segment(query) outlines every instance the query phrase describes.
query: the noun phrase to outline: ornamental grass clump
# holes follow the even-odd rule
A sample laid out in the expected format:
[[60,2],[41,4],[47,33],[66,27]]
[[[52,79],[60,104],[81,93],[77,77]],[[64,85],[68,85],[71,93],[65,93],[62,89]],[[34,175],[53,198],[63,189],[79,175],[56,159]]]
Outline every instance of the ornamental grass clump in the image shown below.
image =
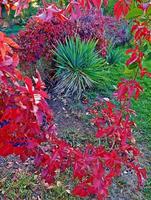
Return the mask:
[[66,40],[65,44],[59,42],[57,47],[55,50],[54,54],[56,58],[55,58],[57,65],[57,74],[58,82],[54,90],[58,93],[63,93],[67,96],[71,95],[75,95],[76,97],[80,98],[82,94],[86,91],[86,89],[94,87],[96,83],[97,84],[104,83],[106,78],[104,76],[105,67],[107,64],[105,60],[101,57],[100,57],[98,52],[96,52],[96,49],[97,41],[90,40],[86,42],[87,41],[83,41],[78,37],[76,38],[66,39]]

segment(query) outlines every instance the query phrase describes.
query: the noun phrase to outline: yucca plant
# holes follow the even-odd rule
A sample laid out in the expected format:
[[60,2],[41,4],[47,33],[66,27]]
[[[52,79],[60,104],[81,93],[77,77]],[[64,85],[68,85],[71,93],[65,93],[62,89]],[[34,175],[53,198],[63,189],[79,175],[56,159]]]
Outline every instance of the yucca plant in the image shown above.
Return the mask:
[[104,74],[106,64],[105,60],[101,57],[100,56],[98,52],[96,52],[96,47],[97,41],[83,41],[78,37],[74,38],[66,39],[65,44],[64,44],[60,42],[55,50],[54,54],[56,58],[56,61],[58,69],[57,72],[58,82],[55,88],[56,92],[59,93],[63,93],[67,96],[72,95],[76,95],[77,98],[80,98],[82,94],[87,88],[91,88],[96,84],[101,83],[106,81],[106,77],[105,79]]

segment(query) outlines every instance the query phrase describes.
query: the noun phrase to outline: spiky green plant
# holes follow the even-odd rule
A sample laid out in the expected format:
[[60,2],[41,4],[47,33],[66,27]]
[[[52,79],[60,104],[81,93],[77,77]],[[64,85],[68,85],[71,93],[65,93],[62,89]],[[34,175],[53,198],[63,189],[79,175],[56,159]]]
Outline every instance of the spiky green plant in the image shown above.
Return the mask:
[[105,68],[106,64],[105,60],[101,57],[99,55],[97,51],[96,53],[96,47],[97,41],[81,41],[79,37],[75,38],[67,39],[64,44],[60,42],[55,50],[55,55],[58,69],[57,72],[58,82],[55,88],[56,92],[60,93],[64,93],[67,96],[72,95],[76,95],[77,98],[80,98],[83,92],[88,88],[92,88],[96,84],[100,83],[104,83],[106,81],[106,77],[104,75]]
[[121,61],[121,56],[122,58],[121,52],[119,48],[115,48],[114,45],[109,45],[107,49],[107,53],[106,60],[107,61],[109,65],[116,65],[120,63]]

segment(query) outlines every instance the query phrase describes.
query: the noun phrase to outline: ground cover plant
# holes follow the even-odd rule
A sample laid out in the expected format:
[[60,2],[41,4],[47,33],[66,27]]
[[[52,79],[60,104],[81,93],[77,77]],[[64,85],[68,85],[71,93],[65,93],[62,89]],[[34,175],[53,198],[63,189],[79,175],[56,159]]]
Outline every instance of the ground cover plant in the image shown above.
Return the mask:
[[[143,90],[142,86],[135,80],[140,73],[140,77],[151,76],[147,69],[143,67],[142,62],[145,57],[145,52],[144,47],[150,49],[150,28],[149,30],[150,6],[149,2],[145,4],[139,1],[134,4],[130,1],[126,2],[123,0],[116,3],[114,8],[117,19],[127,15],[127,18],[136,18],[132,30],[134,37],[134,48],[128,49],[126,53],[130,55],[126,63],[128,70],[132,72],[133,79],[123,79],[118,85],[114,95],[118,102],[119,106],[106,98],[97,101],[89,110],[92,117],[92,121],[96,128],[96,138],[98,138],[98,145],[88,143],[82,147],[72,147],[72,145],[58,136],[53,121],[52,111],[50,110],[46,101],[47,95],[43,90],[45,86],[37,70],[34,80],[24,75],[16,68],[19,62],[18,56],[15,50],[21,48],[11,39],[4,34],[0,33],[1,44],[0,61],[1,66],[0,71],[1,91],[0,136],[0,155],[4,157],[14,154],[19,156],[24,161],[32,157],[35,170],[48,184],[52,184],[58,176],[60,176],[70,168],[72,177],[73,187],[69,189],[73,195],[85,198],[89,196],[91,198],[103,199],[107,198],[110,187],[114,178],[121,174],[123,167],[131,168],[136,173],[138,180],[138,187],[142,186],[146,177],[146,171],[139,163],[139,158],[142,154],[136,146],[133,131],[135,124],[131,117],[135,113],[131,108],[131,99],[138,99]],[[36,16],[36,20],[42,20],[46,21],[50,19],[54,16],[64,22],[69,18],[74,19],[81,15],[80,7],[89,9],[91,4],[96,7],[96,10],[101,7],[101,2],[91,2],[70,2],[65,10],[59,10],[54,4],[44,9],[41,13]],[[24,4],[17,3],[16,14],[20,13],[21,9],[28,6],[28,1]],[[136,17],[136,10],[140,12]],[[108,2],[104,1],[105,5]]]

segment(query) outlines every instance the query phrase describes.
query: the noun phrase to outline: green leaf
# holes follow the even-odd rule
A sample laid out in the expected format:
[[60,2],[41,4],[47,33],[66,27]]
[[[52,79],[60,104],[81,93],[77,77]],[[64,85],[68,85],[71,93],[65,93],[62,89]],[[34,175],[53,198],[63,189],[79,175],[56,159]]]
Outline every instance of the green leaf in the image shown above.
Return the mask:
[[126,65],[124,72],[125,75],[129,77],[133,77],[136,72],[137,68],[136,67],[131,69],[129,69]]
[[134,9],[130,10],[126,17],[126,19],[132,19],[137,18],[137,17],[142,15],[143,13],[143,11],[141,9],[137,8],[132,8]]
[[138,67],[137,63],[134,63],[130,65],[127,67],[130,71],[131,70],[136,69]]
[[148,9],[146,15],[147,13],[147,16],[151,15],[151,7],[148,8],[150,9]]

